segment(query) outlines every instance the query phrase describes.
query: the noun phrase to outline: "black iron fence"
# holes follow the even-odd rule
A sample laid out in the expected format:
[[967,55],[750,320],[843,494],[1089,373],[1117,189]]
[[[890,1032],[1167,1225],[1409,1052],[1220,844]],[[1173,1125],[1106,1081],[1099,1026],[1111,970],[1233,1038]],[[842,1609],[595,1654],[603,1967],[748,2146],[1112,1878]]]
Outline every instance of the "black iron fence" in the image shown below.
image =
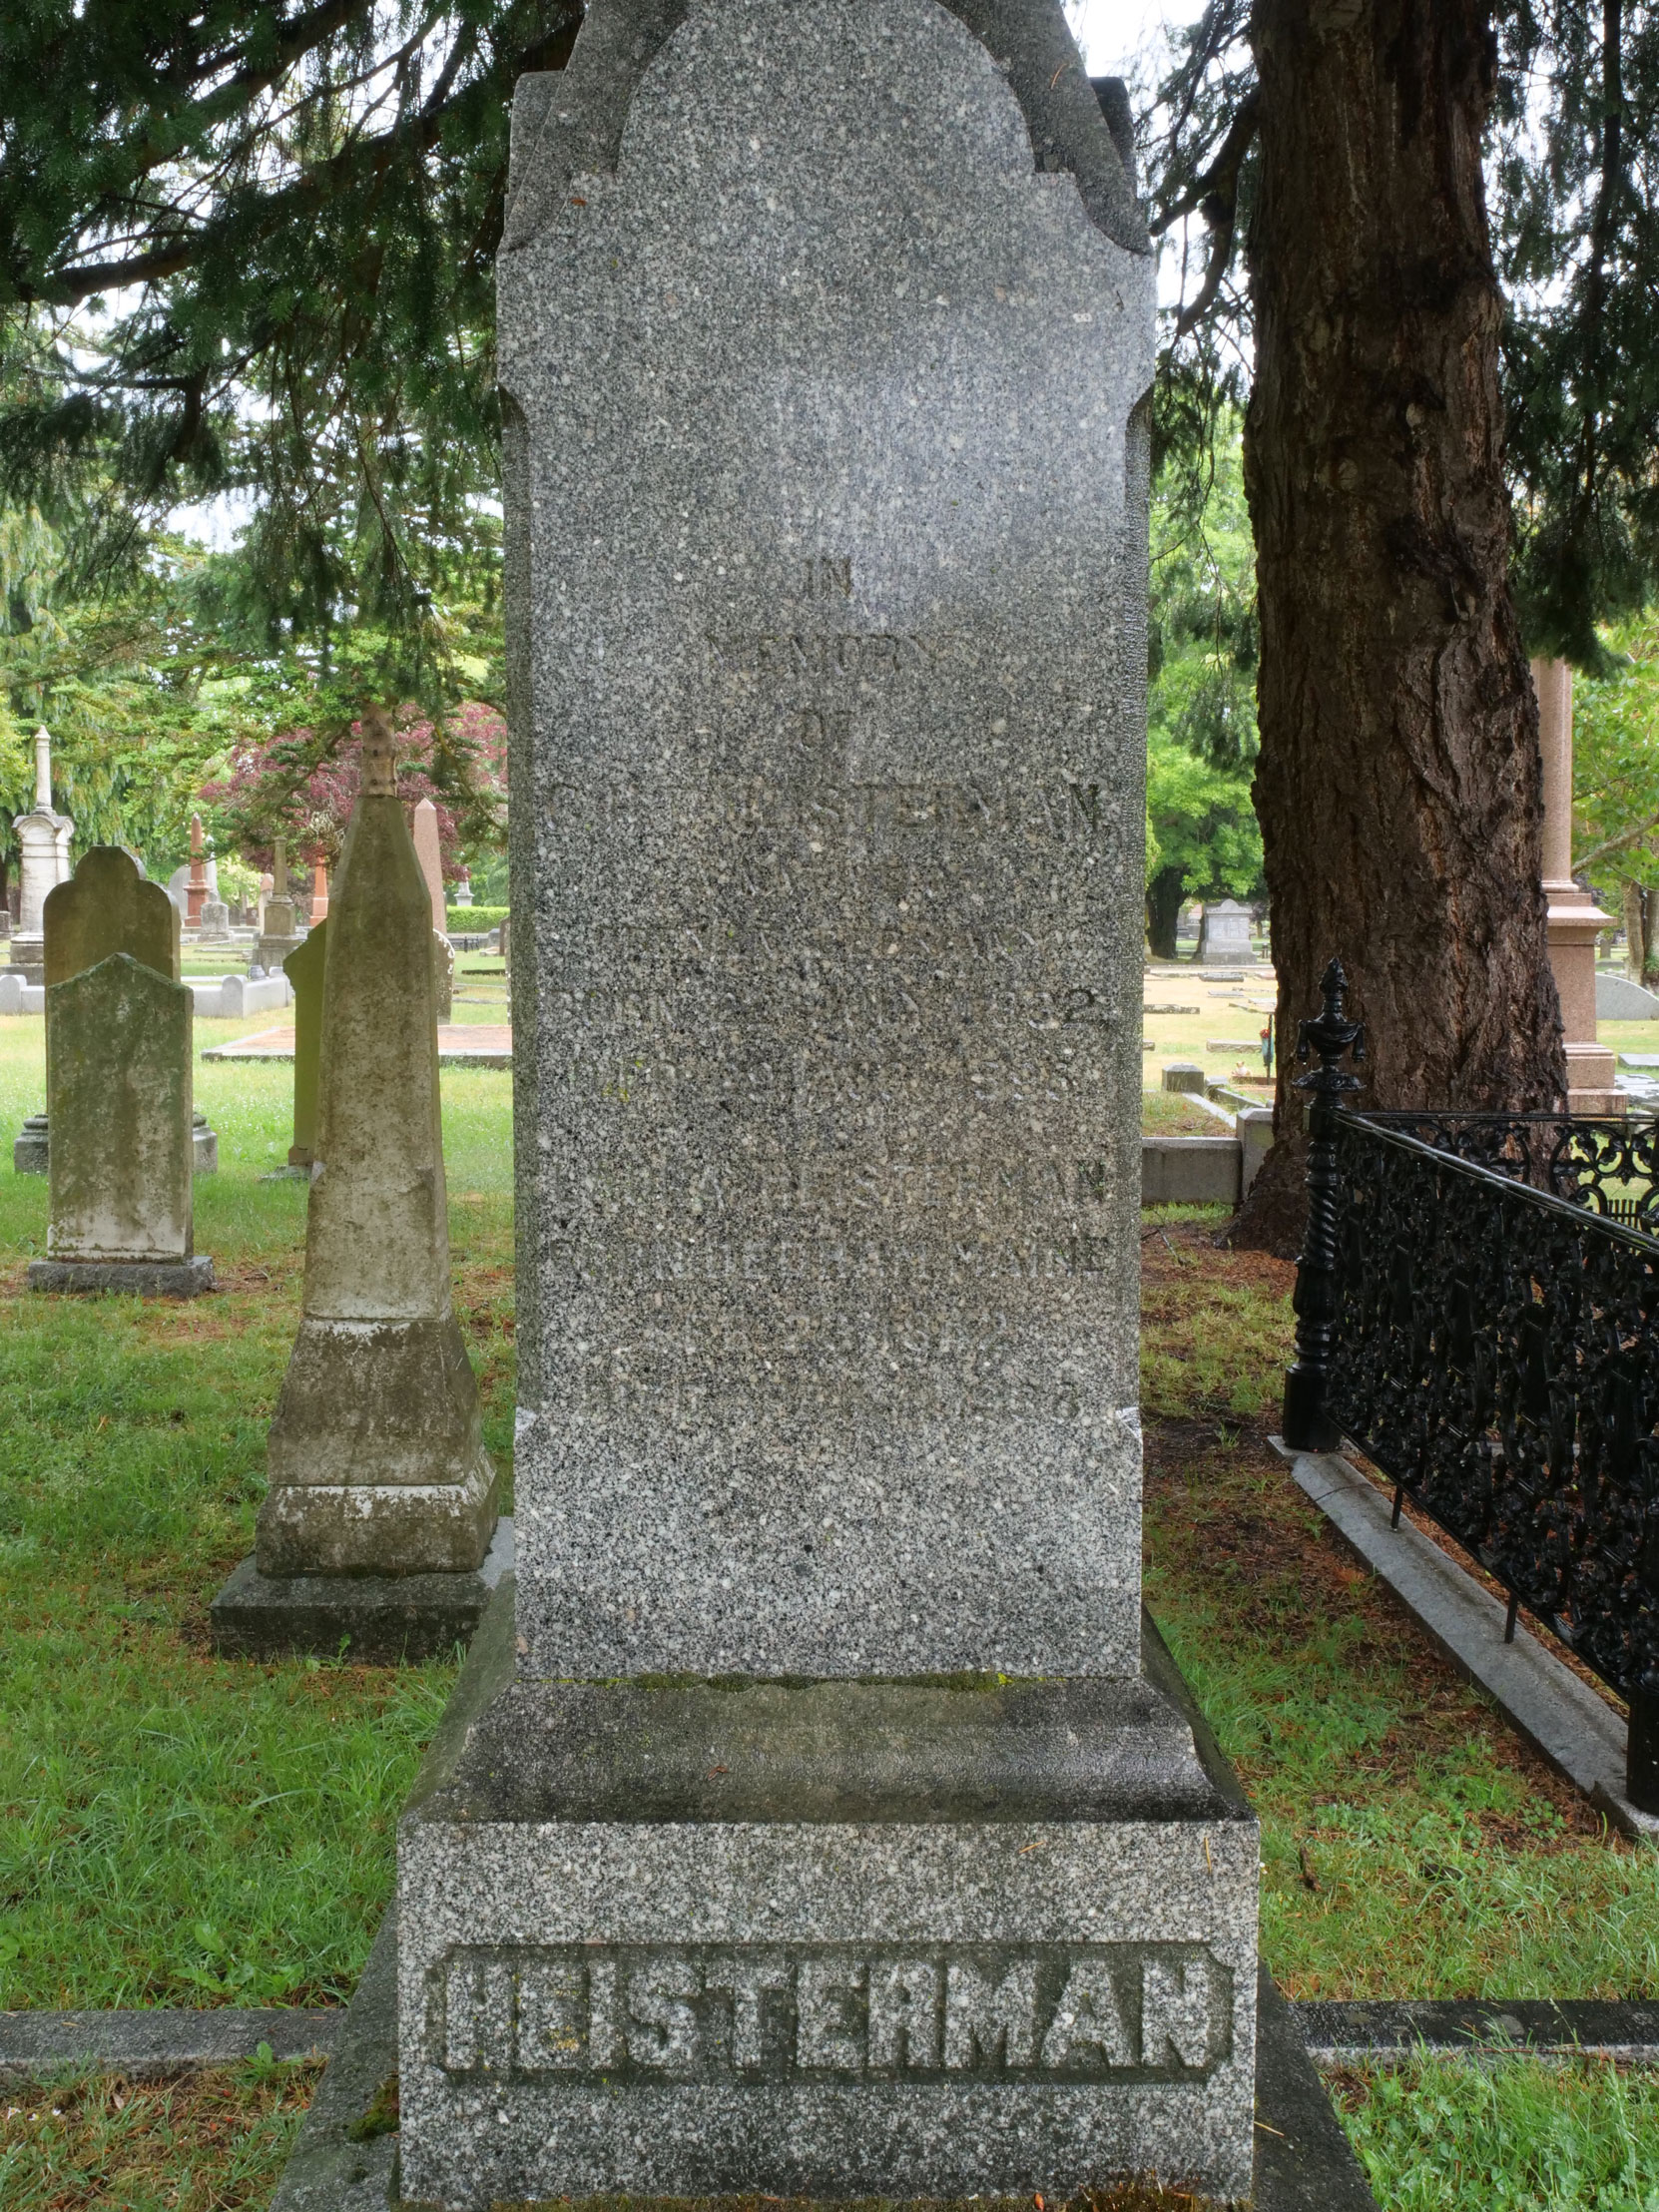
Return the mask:
[[1538,1618],[1630,1704],[1629,1794],[1640,1809],[1659,1813],[1659,1133],[1654,1124],[1542,1115],[1357,1114],[1344,1107],[1359,1081],[1340,1064],[1363,1037],[1344,1012],[1345,980],[1335,961],[1325,980],[1326,1010],[1303,1028],[1298,1057],[1318,1061],[1299,1082],[1311,1095],[1310,1223],[1298,1281],[1298,1359],[1286,1383],[1285,1440],[1296,1449],[1332,1450],[1346,1435],[1395,1483],[1395,1519],[1406,1496],[1482,1563],[1518,1606]]

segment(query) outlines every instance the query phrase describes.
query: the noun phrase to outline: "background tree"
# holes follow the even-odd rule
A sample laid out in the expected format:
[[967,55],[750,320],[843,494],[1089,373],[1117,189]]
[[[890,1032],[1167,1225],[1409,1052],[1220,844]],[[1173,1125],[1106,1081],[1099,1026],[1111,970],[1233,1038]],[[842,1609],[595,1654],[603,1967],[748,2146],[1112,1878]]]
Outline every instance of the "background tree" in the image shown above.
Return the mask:
[[1255,672],[1257,654],[1253,549],[1243,491],[1240,422],[1236,413],[1215,427],[1202,475],[1177,466],[1164,469],[1154,495],[1152,525],[1148,786],[1149,853],[1147,889],[1148,938],[1155,957],[1174,959],[1179,912],[1188,899],[1261,896],[1263,852],[1249,788],[1257,751]]
[[366,702],[442,714],[471,688],[463,665],[497,557],[492,280],[506,179],[508,105],[518,74],[562,61],[580,12],[558,0],[209,1],[47,0],[7,22],[6,130],[0,138],[0,298],[8,347],[0,425],[0,494],[66,506],[93,474],[117,489],[119,517],[76,545],[84,575],[104,570],[176,502],[234,489],[253,502],[229,613],[312,680],[301,721],[335,744]]
[[[1648,599],[1656,566],[1652,452],[1659,441],[1659,289],[1653,284],[1657,11],[1617,0],[1588,11],[1561,0],[1213,0],[1143,114],[1155,232],[1177,243],[1181,303],[1170,313],[1158,418],[1173,463],[1201,454],[1226,403],[1250,392],[1246,455],[1259,561],[1262,660],[1258,791],[1284,1023],[1312,1010],[1320,968],[1334,949],[1350,960],[1372,1028],[1372,1097],[1380,1103],[1551,1104],[1564,1078],[1537,880],[1539,781],[1526,651],[1563,650],[1592,665],[1597,620]],[[1300,1210],[1296,1161],[1281,1154],[1257,1186],[1244,1233],[1293,1244]],[[1278,1101],[1282,1141],[1301,1128],[1284,1069]]]
[[1606,677],[1577,684],[1574,703],[1574,871],[1594,880],[1612,910],[1624,917],[1627,969],[1637,980],[1659,980],[1659,620],[1649,616],[1615,629],[1597,643],[1621,661]]

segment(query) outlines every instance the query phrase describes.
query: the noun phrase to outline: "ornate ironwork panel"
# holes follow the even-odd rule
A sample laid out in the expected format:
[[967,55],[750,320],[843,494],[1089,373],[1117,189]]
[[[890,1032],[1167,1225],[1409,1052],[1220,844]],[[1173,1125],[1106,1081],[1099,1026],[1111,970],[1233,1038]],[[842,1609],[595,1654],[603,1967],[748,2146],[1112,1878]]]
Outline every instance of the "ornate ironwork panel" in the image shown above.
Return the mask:
[[1659,1236],[1659,1123],[1650,1117],[1573,1118],[1549,1114],[1382,1112],[1364,1116],[1373,1125],[1402,1130],[1428,1144],[1614,1220]]
[[1338,1345],[1330,1380],[1330,1411],[1345,1433],[1532,1613],[1545,1621],[1604,1679],[1626,1696],[1659,1688],[1659,1238],[1629,1223],[1659,1224],[1653,1128],[1545,1117],[1339,1114],[1336,1141],[1341,1186]]

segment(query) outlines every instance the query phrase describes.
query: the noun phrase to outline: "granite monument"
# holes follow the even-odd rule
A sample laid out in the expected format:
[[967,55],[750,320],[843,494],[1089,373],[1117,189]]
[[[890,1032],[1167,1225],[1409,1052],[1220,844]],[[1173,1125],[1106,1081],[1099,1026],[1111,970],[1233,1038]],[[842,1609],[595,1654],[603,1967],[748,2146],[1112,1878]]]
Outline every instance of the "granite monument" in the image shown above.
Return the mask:
[[294,993],[293,1138],[286,1158],[291,1169],[308,1173],[313,1162],[320,1056],[323,988],[328,924],[324,918],[281,963]]
[[1056,0],[595,0],[565,71],[519,84],[498,318],[507,448],[518,1260],[517,1672],[406,1815],[399,1838],[400,2177],[406,2198],[450,2210],[593,2195],[1064,2196],[1133,2173],[1239,2198],[1252,2181],[1258,1832],[1141,1611],[1137,1361],[1147,465],[1155,276],[1141,211]]
[[49,892],[70,875],[70,840],[75,827],[70,817],[57,813],[52,806],[52,774],[49,733],[43,724],[34,734],[35,788],[33,809],[12,821],[20,852],[20,904],[16,929],[10,935],[10,961],[29,985],[40,986],[44,981],[43,908]]

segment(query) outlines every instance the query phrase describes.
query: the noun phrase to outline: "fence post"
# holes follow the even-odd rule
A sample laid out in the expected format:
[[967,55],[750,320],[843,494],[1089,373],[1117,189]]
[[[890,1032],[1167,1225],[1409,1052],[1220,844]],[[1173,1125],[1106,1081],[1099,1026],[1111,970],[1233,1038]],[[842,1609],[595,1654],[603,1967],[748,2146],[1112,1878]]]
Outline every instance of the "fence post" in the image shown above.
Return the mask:
[[1347,978],[1340,959],[1332,959],[1322,979],[1323,1009],[1318,1017],[1300,1023],[1296,1056],[1299,1065],[1317,1055],[1319,1064],[1294,1080],[1294,1087],[1309,1094],[1308,1218],[1303,1251],[1299,1258],[1294,1307],[1297,1316],[1296,1361],[1287,1374],[1283,1407],[1283,1439],[1292,1449],[1322,1453],[1337,1448],[1342,1434],[1327,1406],[1328,1384],[1335,1348],[1339,1308],[1338,1253],[1340,1191],[1336,1147],[1337,1122],[1346,1098],[1361,1087],[1359,1077],[1339,1065],[1351,1050],[1356,1064],[1365,1060],[1364,1026],[1346,1017]]

